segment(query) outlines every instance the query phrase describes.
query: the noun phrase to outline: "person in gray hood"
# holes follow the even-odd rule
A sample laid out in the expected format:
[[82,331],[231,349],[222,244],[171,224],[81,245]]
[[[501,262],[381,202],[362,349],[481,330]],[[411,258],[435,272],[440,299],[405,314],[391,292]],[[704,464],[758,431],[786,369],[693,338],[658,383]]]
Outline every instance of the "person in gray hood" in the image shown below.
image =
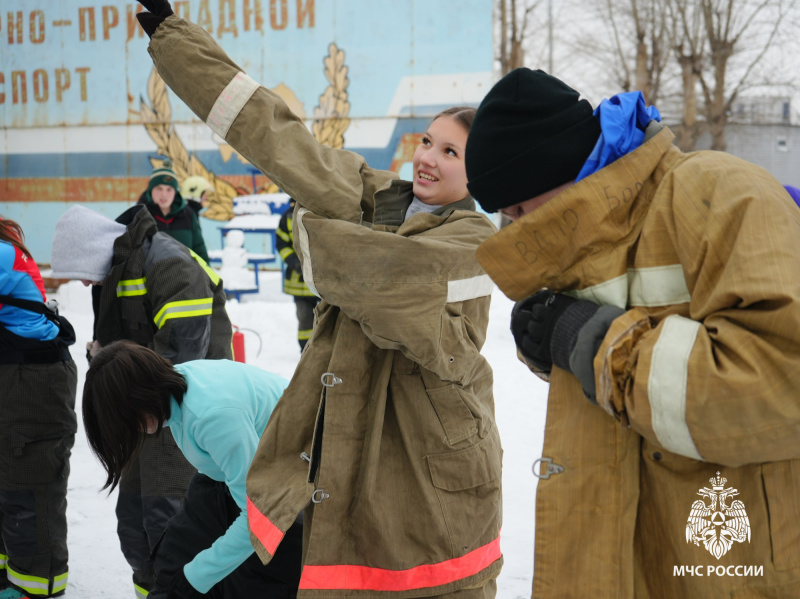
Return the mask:
[[[144,206],[135,206],[120,218],[127,226],[77,204],[69,208],[58,221],[53,239],[51,265],[53,278],[74,279],[102,287],[94,334],[95,350],[114,341],[127,339],[152,349],[175,364],[198,359],[231,359],[232,328],[225,310],[225,297],[220,277],[181,244],[165,233],[158,232],[156,223]],[[153,565],[149,558],[169,519],[180,510],[182,497],[195,470],[185,459],[167,430],[160,435],[147,437],[138,460],[122,478],[116,510],[119,536],[123,553],[132,568],[137,595],[146,596],[153,584]]]

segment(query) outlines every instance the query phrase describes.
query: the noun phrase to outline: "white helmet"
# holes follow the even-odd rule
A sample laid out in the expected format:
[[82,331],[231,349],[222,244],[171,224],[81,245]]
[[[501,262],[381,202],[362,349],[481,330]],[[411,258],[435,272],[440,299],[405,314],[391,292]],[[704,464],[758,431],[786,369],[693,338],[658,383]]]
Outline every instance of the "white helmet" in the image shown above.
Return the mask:
[[200,200],[204,192],[212,189],[212,186],[208,180],[201,176],[190,176],[182,182],[180,189],[180,193],[183,198]]

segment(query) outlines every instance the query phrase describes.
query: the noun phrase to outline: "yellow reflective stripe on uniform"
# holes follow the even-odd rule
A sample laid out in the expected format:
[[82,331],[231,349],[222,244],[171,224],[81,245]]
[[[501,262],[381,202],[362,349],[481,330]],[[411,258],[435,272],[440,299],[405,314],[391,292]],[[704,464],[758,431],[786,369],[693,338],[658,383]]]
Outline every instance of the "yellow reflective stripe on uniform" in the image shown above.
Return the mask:
[[665,448],[674,453],[698,460],[702,460],[692,438],[686,418],[688,371],[689,361],[701,324],[693,320],[672,314],[661,323],[661,332],[653,350],[648,381],[648,392],[652,417],[652,427],[659,442]]
[[171,302],[164,305],[154,318],[155,325],[160,329],[167,320],[177,318],[185,318],[199,316],[210,316],[212,312],[213,298],[201,298],[203,299],[186,300]]
[[313,331],[313,329],[309,329],[305,330],[299,330],[298,333],[298,340],[308,340],[310,337]]
[[221,278],[200,256],[193,251],[194,250],[189,249],[190,254],[198,263],[203,269],[209,277],[214,285],[219,284]]
[[302,297],[314,297],[314,295],[308,287],[306,287],[304,283],[299,283],[295,285],[284,284],[283,288],[283,292],[292,295]]
[[4,570],[6,566],[8,561],[8,556],[3,554],[0,554],[0,570]]
[[149,595],[149,591],[138,585],[134,584],[135,594],[137,598],[143,599],[147,597]]
[[289,255],[295,253],[294,249],[290,247],[282,248],[279,252],[280,257],[285,261]]
[[147,294],[146,283],[146,278],[142,277],[142,278],[127,280],[120,280],[116,288],[117,297],[138,296]]
[[276,228],[276,234],[284,241],[288,243],[291,243],[291,238],[288,232],[282,230],[282,229],[278,228],[277,230]]
[[57,593],[66,589],[67,584],[68,580],[68,573],[64,573],[55,577],[53,581],[53,594]]
[[8,581],[21,588],[29,595],[49,595],[49,580],[45,578],[22,574],[15,571],[11,566],[7,566],[7,575]]

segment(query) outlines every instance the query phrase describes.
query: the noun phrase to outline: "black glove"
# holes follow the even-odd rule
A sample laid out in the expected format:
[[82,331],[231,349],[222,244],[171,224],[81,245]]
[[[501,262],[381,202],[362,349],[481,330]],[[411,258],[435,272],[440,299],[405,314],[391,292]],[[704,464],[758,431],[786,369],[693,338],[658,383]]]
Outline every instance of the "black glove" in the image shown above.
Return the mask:
[[139,3],[150,12],[154,14],[164,14],[166,17],[173,13],[170,4],[168,0],[139,0]]
[[516,303],[512,311],[511,320],[511,330],[517,346],[522,354],[534,368],[547,374],[551,371],[553,363],[551,344],[554,329],[559,318],[569,306],[578,301],[570,297],[547,290],[541,290],[535,294]]
[[286,270],[286,279],[290,278],[292,270],[293,271],[301,274],[301,280],[302,278],[302,267],[299,258],[296,253],[292,253],[285,258]]
[[625,313],[623,309],[612,305],[600,306],[590,301],[577,299],[543,290],[517,303],[512,311],[511,329],[521,353],[533,368],[549,374],[553,364],[573,374],[579,381],[588,399],[595,402],[594,359],[613,320]]
[[180,568],[173,577],[167,589],[166,595],[166,599],[198,599],[204,596],[204,595],[195,589],[186,578],[182,568]]
[[145,33],[151,38],[160,24],[169,16],[174,14],[168,0],[139,0],[140,4],[150,12],[142,12],[137,14],[137,19]]

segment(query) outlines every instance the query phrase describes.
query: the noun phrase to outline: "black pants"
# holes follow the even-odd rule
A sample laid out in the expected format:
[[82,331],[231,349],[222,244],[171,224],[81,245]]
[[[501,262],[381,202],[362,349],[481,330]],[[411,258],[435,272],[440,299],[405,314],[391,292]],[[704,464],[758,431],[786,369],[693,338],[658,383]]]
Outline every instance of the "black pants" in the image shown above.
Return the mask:
[[33,596],[45,597],[64,591],[68,581],[68,566],[66,500],[70,456],[77,425],[74,409],[77,378],[77,370],[73,361],[44,364],[0,364],[0,554],[7,560],[5,571],[8,581]]
[[154,576],[154,570],[150,555],[163,534],[169,520],[180,512],[183,499],[190,480],[196,471],[180,452],[169,429],[163,429],[160,435],[147,435],[141,452],[129,471],[124,474],[120,482],[116,510],[118,535],[123,554],[133,570],[133,580],[137,593],[144,595],[151,590]]
[[[181,513],[171,520],[154,554],[156,575],[155,590],[150,594],[149,599],[164,599],[164,591],[175,573],[226,532],[241,511],[233,499],[225,483],[216,481],[198,473],[192,478]],[[292,599],[296,597],[301,572],[302,522],[298,521],[287,532],[276,553],[268,565],[263,565],[255,553],[224,579],[212,587],[205,596],[215,599]]]
[[298,340],[301,351],[304,349],[305,345],[310,337],[313,329],[314,317],[314,309],[321,299],[315,296],[295,296],[294,301],[296,305],[296,313],[298,321]]

